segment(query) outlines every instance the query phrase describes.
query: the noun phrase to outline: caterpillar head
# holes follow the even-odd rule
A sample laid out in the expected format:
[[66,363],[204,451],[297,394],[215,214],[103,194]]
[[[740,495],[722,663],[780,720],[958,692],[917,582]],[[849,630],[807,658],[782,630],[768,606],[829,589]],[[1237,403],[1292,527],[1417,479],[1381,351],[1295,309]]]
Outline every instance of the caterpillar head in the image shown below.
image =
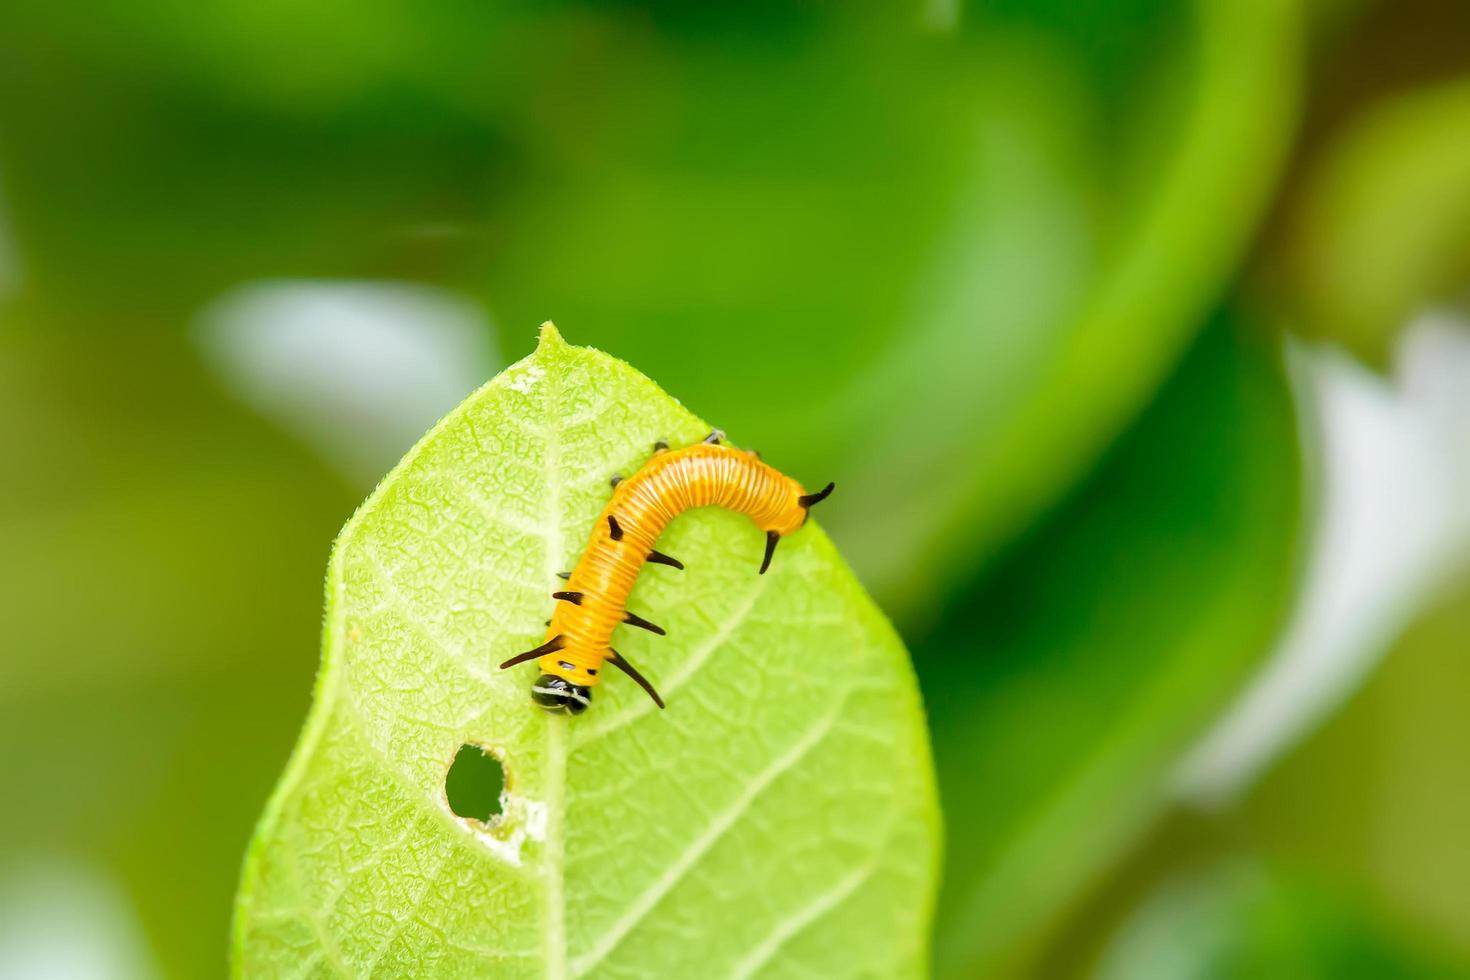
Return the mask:
[[574,684],[565,678],[550,674],[541,674],[532,686],[533,701],[541,707],[551,712],[563,712],[573,715],[581,714],[590,704],[592,690],[588,687]]

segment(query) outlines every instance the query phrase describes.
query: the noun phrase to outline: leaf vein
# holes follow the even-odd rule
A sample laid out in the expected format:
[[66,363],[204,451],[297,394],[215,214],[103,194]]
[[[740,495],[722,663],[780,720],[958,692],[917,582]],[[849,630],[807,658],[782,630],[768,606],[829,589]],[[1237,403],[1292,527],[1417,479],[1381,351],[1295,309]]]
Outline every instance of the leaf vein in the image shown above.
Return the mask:
[[834,728],[837,720],[856,686],[848,686],[842,697],[833,702],[833,707],[750,781],[734,801],[718,814],[667,869],[648,888],[629,904],[628,910],[582,955],[572,962],[574,975],[583,976],[604,960],[647,915],[724,836],[750,808],[762,792],[782,775],[798,766],[808,755]]

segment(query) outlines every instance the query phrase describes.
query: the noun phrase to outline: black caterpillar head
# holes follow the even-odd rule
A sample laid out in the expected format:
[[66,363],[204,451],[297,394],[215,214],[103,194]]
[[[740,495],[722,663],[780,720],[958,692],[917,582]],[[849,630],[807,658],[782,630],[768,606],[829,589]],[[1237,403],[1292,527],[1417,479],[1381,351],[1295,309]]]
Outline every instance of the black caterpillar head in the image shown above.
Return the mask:
[[532,686],[533,701],[544,709],[555,712],[562,711],[572,715],[580,714],[590,705],[591,691],[589,687],[574,684],[562,677],[549,674],[541,674]]

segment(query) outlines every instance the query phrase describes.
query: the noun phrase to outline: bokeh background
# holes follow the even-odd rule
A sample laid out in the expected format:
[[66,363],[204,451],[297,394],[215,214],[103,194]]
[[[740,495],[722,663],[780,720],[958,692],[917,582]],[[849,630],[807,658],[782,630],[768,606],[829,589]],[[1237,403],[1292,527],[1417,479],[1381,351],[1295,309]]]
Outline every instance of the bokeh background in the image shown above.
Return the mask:
[[118,5],[6,0],[0,7],[0,753],[0,976],[134,978],[219,976],[239,856],[305,712],[316,665],[322,578],[332,536],[375,481],[435,418],[532,345],[539,321],[626,358],[694,409],[799,478],[842,486],[821,518],[910,643],[928,702],[949,831],[934,962],[939,977],[1470,976],[1470,8],[1456,0],[934,0],[821,4],[436,0],[138,0]]

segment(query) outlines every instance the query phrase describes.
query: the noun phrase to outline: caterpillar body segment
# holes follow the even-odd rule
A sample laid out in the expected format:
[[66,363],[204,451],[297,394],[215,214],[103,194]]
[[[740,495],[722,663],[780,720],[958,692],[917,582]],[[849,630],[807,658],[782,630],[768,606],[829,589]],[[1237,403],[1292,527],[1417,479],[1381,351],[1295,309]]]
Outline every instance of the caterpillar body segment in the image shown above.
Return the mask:
[[643,565],[651,562],[682,570],[682,563],[654,548],[666,525],[687,510],[711,505],[746,514],[767,537],[760,573],[766,573],[779,540],[804,525],[810,507],[826,498],[833,485],[808,495],[800,483],[762,462],[756,454],[719,444],[723,434],[716,430],[703,442],[676,451],[657,443],[653,457],[636,473],[615,483],[612,498],[594,525],[585,553],[566,581],[566,588],[553,594],[557,601],[543,645],[505,661],[504,669],[536,658],[541,672],[531,690],[536,703],[548,710],[579,714],[590,705],[591,690],[599,681],[604,662],[611,663],[639,683],[661,709],[665,705],[651,684],[610,646],[614,630],[624,622],[663,635],[663,629],[625,608]]

